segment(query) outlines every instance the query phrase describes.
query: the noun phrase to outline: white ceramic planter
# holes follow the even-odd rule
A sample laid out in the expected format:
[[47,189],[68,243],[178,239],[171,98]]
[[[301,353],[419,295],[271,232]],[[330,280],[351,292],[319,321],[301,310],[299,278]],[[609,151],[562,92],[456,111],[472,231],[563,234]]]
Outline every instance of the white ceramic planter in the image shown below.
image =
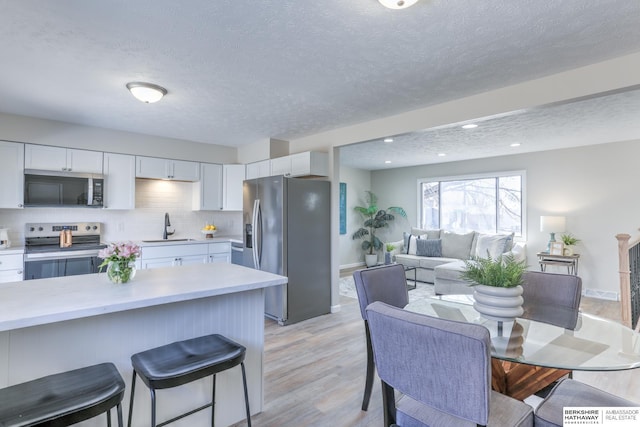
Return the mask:
[[367,267],[372,267],[376,265],[378,261],[378,255],[376,254],[365,254],[365,262]]
[[522,295],[523,291],[522,285],[510,288],[495,287],[482,285],[477,285],[473,287],[474,289],[474,308],[484,317],[488,319],[505,322],[512,321],[516,318],[522,315],[524,311],[522,307],[523,301]]

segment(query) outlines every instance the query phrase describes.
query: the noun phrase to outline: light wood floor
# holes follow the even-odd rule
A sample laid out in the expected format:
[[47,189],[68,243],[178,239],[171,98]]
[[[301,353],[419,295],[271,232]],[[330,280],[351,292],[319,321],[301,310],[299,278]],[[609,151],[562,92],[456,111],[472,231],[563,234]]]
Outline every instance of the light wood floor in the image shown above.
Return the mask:
[[[368,412],[360,411],[364,384],[366,357],[364,329],[357,302],[353,298],[341,297],[341,312],[319,317],[282,328],[272,321],[265,322],[265,403],[263,412],[252,418],[253,425],[260,427],[314,426],[321,427],[382,426],[380,382],[376,379]],[[640,403],[640,369],[630,371],[586,373],[574,372],[574,378]],[[619,303],[583,297],[581,309],[586,312],[613,319],[619,319]],[[239,422],[236,426],[245,426],[247,422]]]

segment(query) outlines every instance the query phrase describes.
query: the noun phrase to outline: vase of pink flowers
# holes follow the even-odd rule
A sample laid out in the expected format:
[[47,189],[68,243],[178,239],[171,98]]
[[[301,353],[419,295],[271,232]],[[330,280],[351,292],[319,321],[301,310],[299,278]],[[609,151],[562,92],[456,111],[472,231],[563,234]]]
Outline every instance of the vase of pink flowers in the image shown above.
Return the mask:
[[99,267],[101,272],[103,267],[107,267],[106,273],[110,281],[117,284],[126,283],[133,279],[136,273],[135,262],[136,258],[140,255],[140,249],[138,245],[130,242],[120,242],[116,243],[111,243],[108,247],[101,250],[98,255],[103,261]]

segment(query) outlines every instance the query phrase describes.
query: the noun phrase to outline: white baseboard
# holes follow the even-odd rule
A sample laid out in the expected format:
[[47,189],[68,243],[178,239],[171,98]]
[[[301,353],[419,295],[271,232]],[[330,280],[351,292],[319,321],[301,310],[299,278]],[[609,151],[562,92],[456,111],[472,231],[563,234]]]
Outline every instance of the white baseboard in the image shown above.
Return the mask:
[[365,263],[363,262],[357,262],[359,263],[355,263],[340,265],[339,268],[341,270],[359,267],[365,266]]
[[340,311],[341,311],[341,305],[337,304],[339,305],[331,306],[330,309],[330,313],[336,313]]
[[605,291],[593,289],[586,289],[582,292],[584,296],[595,298],[614,301],[619,301],[619,293],[612,291]]

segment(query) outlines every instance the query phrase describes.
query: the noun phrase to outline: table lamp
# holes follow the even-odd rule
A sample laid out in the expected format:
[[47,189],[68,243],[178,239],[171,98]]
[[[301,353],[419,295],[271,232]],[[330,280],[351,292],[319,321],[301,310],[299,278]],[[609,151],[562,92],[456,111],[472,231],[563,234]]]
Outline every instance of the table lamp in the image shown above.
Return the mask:
[[546,232],[550,233],[550,238],[547,247],[547,252],[551,251],[550,250],[551,243],[556,241],[555,238],[555,233],[561,233],[565,231],[566,222],[566,218],[563,216],[540,216],[540,228],[541,232]]

